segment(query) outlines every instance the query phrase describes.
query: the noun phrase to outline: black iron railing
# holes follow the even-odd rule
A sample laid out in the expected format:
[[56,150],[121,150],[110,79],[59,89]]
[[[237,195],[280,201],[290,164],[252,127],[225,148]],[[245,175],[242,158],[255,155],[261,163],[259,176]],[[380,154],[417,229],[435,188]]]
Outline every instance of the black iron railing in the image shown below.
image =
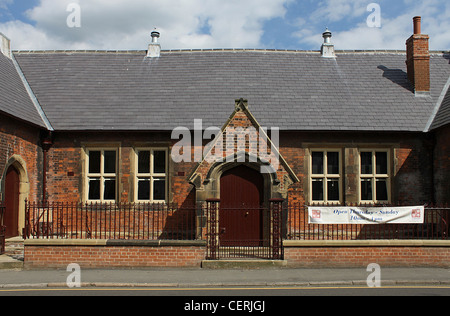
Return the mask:
[[174,240],[195,240],[197,236],[196,225],[196,207],[179,207],[174,205],[145,203],[74,203],[52,202],[26,202],[24,238],[59,238],[82,239],[119,239],[142,240],[159,240],[163,239]]
[[[220,205],[220,199],[187,207],[163,204],[141,203],[88,203],[26,202],[24,238],[42,238],[89,239],[194,240],[203,239],[207,241],[207,259],[237,258],[283,259],[282,240],[403,240],[408,239],[449,240],[450,207],[443,205],[425,205],[424,223],[418,224],[309,224],[307,207],[302,204],[286,204],[279,200],[273,200],[266,206],[229,208]],[[242,225],[247,218],[253,221],[250,225]],[[0,213],[5,209],[0,206]]]

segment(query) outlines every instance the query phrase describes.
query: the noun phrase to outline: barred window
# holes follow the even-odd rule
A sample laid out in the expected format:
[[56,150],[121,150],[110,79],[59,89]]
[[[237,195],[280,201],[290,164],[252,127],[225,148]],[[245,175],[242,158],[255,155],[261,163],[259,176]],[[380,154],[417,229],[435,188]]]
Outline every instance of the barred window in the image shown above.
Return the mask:
[[87,199],[90,201],[115,201],[117,194],[117,150],[111,149],[87,149]]
[[360,202],[377,203],[384,203],[390,201],[390,175],[389,152],[388,150],[360,150]]
[[167,149],[136,149],[136,177],[135,181],[136,187],[135,199],[138,201],[146,201],[163,203],[167,201],[168,171],[168,164],[167,160],[168,158]]
[[311,153],[311,184],[310,182],[311,191],[310,189],[311,202],[338,203],[342,201],[342,193],[341,154],[340,150],[313,150]]

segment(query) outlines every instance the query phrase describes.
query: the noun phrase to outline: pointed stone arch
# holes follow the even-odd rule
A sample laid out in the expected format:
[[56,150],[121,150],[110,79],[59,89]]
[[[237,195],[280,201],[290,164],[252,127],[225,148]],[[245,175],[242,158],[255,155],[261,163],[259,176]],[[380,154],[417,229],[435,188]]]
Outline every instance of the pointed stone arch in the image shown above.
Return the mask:
[[[222,128],[220,136],[224,139],[224,135],[231,129],[236,127],[240,128],[252,128],[256,131],[258,140],[263,140],[267,148],[271,148],[271,154],[266,158],[270,159],[274,154],[277,158],[279,169],[273,167],[270,161],[264,159],[264,155],[255,154],[250,148],[239,149],[239,145],[237,152],[229,153],[224,157],[218,161],[210,158],[212,146],[201,162],[200,161],[189,177],[190,183],[194,185],[196,190],[196,202],[202,202],[212,198],[220,198],[220,179],[222,174],[229,169],[242,165],[261,171],[264,179],[264,201],[267,202],[271,199],[286,199],[289,186],[294,183],[299,182],[299,180],[293,171],[279,152],[279,150],[272,142],[253,115],[249,109],[247,101],[243,99],[235,100],[235,109],[227,121]],[[241,137],[246,137],[244,133]]]
[[28,174],[25,160],[19,155],[15,154],[9,158],[2,173],[2,177],[0,183],[1,200],[4,200],[6,175],[9,169],[12,167],[18,172],[19,176],[19,194],[18,217],[18,228],[19,234],[21,234],[25,221],[25,202],[28,198],[30,190],[30,187]]
[[[212,198],[220,198],[220,181],[222,174],[229,170],[242,165],[258,171],[258,172],[267,168],[270,164],[269,162],[262,160],[258,157],[251,158],[252,155],[247,152],[240,152],[230,158],[229,157],[221,162],[214,163],[209,170],[204,180],[202,182],[200,175],[195,176],[190,182],[196,187],[197,197],[197,202],[202,202]],[[287,192],[280,191],[280,181],[278,178],[277,173],[262,172],[261,174],[264,180],[264,202],[267,203],[272,198],[286,198]]]

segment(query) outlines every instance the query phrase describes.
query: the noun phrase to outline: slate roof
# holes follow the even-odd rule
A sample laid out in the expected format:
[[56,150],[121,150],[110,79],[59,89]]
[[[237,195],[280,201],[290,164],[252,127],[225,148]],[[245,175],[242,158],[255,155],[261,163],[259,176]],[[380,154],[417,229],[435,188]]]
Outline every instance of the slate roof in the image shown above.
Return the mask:
[[450,124],[450,80],[449,78],[448,84],[447,91],[441,103],[439,108],[437,108],[437,112],[435,117],[431,125],[430,130],[433,130],[441,127],[445,125]]
[[424,132],[429,124],[430,117],[436,112],[436,105],[450,74],[449,54],[433,53],[431,57],[431,95],[427,97],[416,97],[406,75],[406,53],[394,51],[376,52],[337,52],[337,59],[322,58],[319,52],[263,50],[195,50],[191,51],[162,51],[160,58],[146,58],[146,51],[120,52],[92,51],[43,51],[15,52],[14,55],[39,102],[55,130],[171,130],[178,126],[193,127],[194,119],[203,119],[203,126],[222,126],[234,109],[234,100],[240,98],[248,99],[250,110],[263,127],[278,127],[282,130],[408,131]]
[[41,127],[46,127],[46,126],[31,99],[16,69],[12,60],[6,57],[0,52],[0,111],[20,119]]

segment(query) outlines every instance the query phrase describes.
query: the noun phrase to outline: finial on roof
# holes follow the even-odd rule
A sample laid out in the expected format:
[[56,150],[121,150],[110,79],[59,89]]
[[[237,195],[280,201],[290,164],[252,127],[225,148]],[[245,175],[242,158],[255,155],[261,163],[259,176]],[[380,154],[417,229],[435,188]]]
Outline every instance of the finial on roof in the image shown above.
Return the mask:
[[152,43],[158,43],[158,39],[160,36],[160,31],[159,33],[156,29],[156,27],[155,27],[151,34],[152,39]]
[[158,41],[158,38],[160,38],[160,32],[156,31],[156,27],[151,33],[152,40],[150,44],[149,45],[147,56],[152,58],[155,57],[160,57],[161,47]]
[[321,48],[321,53],[322,57],[329,58],[336,58],[334,46],[331,42],[332,33],[331,32],[327,27],[325,31],[322,35],[324,39],[324,42]]
[[248,109],[248,100],[243,98],[239,98],[241,99],[236,99],[235,102],[235,108],[240,110],[244,110]]
[[329,31],[328,26],[325,31],[322,35],[324,39],[324,43],[328,43],[327,44],[331,43],[331,39],[332,35],[331,31]]

